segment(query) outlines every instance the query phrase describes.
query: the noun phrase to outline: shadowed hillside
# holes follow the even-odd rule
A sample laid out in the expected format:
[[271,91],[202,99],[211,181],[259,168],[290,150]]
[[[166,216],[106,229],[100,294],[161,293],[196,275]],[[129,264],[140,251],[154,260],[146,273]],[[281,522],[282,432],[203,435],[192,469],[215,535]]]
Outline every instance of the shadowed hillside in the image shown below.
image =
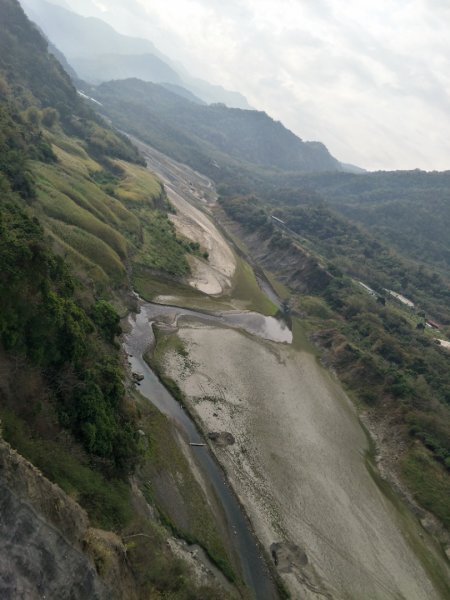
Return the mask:
[[304,142],[281,124],[262,112],[231,109],[219,104],[202,106],[181,98],[158,85],[132,79],[101,84],[93,93],[103,105],[102,110],[120,127],[141,138],[167,154],[218,180],[231,175],[234,169],[258,167],[268,167],[272,169],[307,171],[331,171],[340,169],[340,165],[319,142]]
[[[228,597],[228,593],[197,582],[185,562],[173,554],[166,541],[175,533],[203,547],[209,559],[223,566],[230,579],[234,577],[215,517],[176,442],[173,426],[141,397],[130,381],[117,338],[121,333],[120,317],[135,307],[130,281],[134,269],[174,278],[189,272],[185,254],[199,250],[177,237],[168,216],[170,209],[162,184],[142,166],[143,160],[125,136],[117,134],[83,102],[37,29],[28,21],[16,0],[0,0],[0,272],[0,345],[1,493],[4,512],[0,534],[9,559],[0,576],[0,597],[23,592],[28,597],[79,597],[148,598],[166,594],[181,599]],[[174,517],[168,529],[157,517],[148,487],[162,470],[171,482],[171,489],[189,519],[179,524],[173,502],[168,509],[163,498],[159,509]],[[26,552],[26,561],[16,558]]]

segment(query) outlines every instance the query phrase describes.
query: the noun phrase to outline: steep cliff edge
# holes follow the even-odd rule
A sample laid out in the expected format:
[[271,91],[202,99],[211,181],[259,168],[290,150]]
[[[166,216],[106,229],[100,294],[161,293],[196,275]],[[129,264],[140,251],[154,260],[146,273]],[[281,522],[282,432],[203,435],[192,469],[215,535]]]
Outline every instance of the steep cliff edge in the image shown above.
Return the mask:
[[228,233],[228,234],[244,243],[246,252],[258,267],[277,274],[277,279],[283,284],[288,286],[297,293],[306,294],[322,293],[333,277],[320,263],[317,258],[310,254],[297,243],[275,230],[268,231],[263,227],[252,230],[233,220],[220,208],[216,207],[214,211],[215,218]]
[[[119,538],[113,534],[91,529],[88,518],[84,510],[57,486],[45,478],[42,473],[15,451],[4,441],[0,439],[0,492],[1,504],[0,541],[3,551],[0,555],[0,596],[6,599],[26,598],[30,600],[45,598],[101,599],[126,597],[131,599],[136,597],[128,567],[126,563],[125,550]],[[104,558],[101,579],[98,558],[101,553]]]

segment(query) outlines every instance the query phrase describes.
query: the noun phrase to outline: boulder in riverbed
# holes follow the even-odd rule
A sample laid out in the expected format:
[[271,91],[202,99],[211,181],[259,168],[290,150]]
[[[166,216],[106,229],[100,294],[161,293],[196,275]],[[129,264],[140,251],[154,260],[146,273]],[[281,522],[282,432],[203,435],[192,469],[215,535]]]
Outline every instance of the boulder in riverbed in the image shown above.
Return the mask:
[[305,552],[298,546],[292,543],[280,542],[278,543],[273,543],[270,548],[273,560],[277,568],[280,573],[290,573],[299,568],[300,570],[308,565],[308,558]]
[[227,446],[235,444],[235,438],[231,433],[227,432],[208,432],[208,438],[213,441],[216,445],[221,446]]

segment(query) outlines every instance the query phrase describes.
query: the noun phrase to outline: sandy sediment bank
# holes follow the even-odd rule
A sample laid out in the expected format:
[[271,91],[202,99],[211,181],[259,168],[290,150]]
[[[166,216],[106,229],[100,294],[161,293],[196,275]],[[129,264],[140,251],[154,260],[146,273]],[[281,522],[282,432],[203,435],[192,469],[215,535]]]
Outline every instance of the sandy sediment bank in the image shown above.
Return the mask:
[[232,279],[236,268],[236,259],[226,240],[207,216],[184,199],[170,186],[166,185],[166,190],[171,203],[176,209],[177,213],[170,216],[178,233],[192,241],[198,242],[202,250],[208,252],[208,260],[203,260],[194,256],[189,257],[192,273],[188,282],[191,286],[209,295],[218,295],[222,294],[231,288]]
[[281,344],[262,342],[234,330],[181,320],[178,334],[189,351],[188,359],[173,351],[167,353],[164,367],[168,375],[177,381],[207,432],[229,432],[235,443],[215,445],[215,450],[250,517],[260,540],[269,552],[273,551],[277,558],[279,570],[294,598],[320,598],[385,600],[404,597],[410,600],[431,600],[439,597],[422,565],[403,535],[397,510],[378,488],[366,467],[367,440],[353,407],[336,382],[311,355]]

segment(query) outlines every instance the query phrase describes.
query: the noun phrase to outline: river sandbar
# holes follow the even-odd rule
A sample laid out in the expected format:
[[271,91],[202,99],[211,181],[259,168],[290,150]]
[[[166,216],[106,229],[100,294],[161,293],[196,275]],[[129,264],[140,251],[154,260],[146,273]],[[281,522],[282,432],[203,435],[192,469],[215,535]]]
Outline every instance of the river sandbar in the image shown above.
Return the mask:
[[194,256],[190,256],[191,275],[188,282],[193,287],[209,295],[220,295],[231,288],[232,279],[236,269],[236,259],[233,252],[224,238],[209,218],[202,212],[189,203],[170,187],[166,186],[169,199],[178,212],[174,215],[169,215],[178,233],[192,241],[198,242],[201,248],[208,253],[208,260],[202,260]]
[[206,432],[227,431],[236,439],[233,445],[215,447],[215,451],[248,513],[258,536],[268,552],[275,542],[298,548],[307,555],[307,565],[291,563],[282,575],[294,598],[321,598],[382,600],[398,598],[418,600],[439,598],[427,574],[402,533],[396,508],[380,491],[366,468],[367,440],[352,405],[330,374],[323,369],[312,355],[283,345],[259,341],[235,330],[190,322],[181,324],[178,334],[189,352],[189,360],[175,352],[168,352],[164,364],[166,374],[176,380]]

